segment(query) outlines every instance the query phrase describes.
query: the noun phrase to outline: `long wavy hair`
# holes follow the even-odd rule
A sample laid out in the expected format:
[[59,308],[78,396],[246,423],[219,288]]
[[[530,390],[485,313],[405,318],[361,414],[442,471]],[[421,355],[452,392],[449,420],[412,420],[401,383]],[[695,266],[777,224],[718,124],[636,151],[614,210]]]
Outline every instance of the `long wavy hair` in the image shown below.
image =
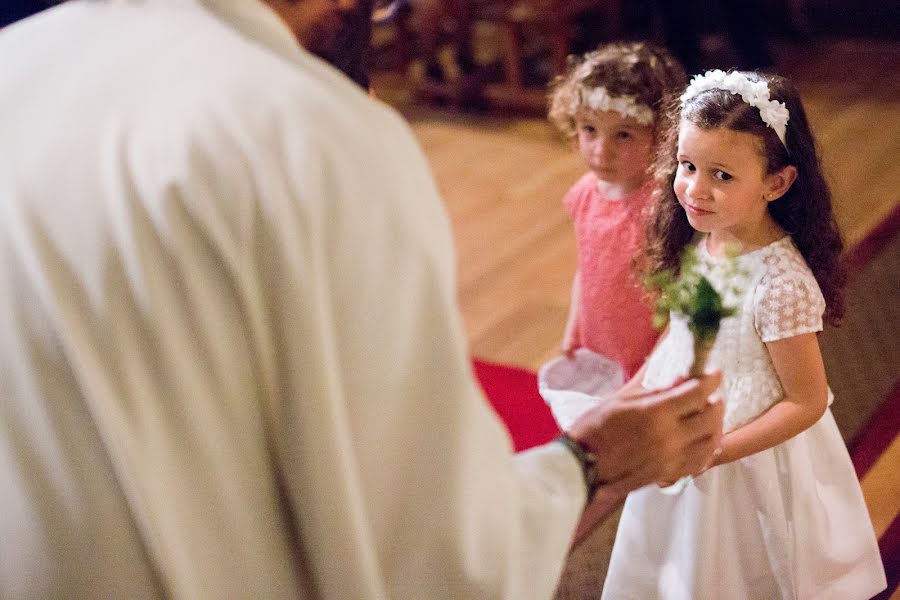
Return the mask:
[[617,97],[632,96],[637,103],[647,106],[654,112],[654,145],[658,144],[661,134],[669,129],[669,125],[665,120],[670,113],[669,108],[676,101],[676,96],[687,83],[687,76],[681,64],[666,49],[644,42],[613,42],[580,56],[569,56],[567,70],[551,82],[548,100],[549,105],[548,118],[567,139],[572,140],[577,136],[575,117],[580,111],[590,110],[585,101],[591,91],[598,87],[604,87],[610,95]]
[[695,233],[676,197],[673,188],[677,165],[677,140],[680,123],[690,123],[704,130],[723,128],[755,135],[769,175],[793,164],[798,170],[797,179],[782,197],[768,204],[768,210],[777,224],[790,235],[817,280],[826,302],[825,320],[836,325],[844,314],[844,288],[846,276],[840,259],[844,246],[833,212],[830,190],[823,174],[815,142],[798,92],[787,78],[774,75],[743,72],[752,81],[767,81],[771,99],[784,102],[790,114],[786,134],[786,148],[772,128],[761,119],[758,109],[744,102],[740,96],[724,90],[714,89],[702,92],[684,102],[670,106],[669,128],[657,148],[653,168],[656,186],[655,198],[649,207],[646,254],[638,268],[648,275],[667,268],[677,272],[682,249],[692,242]]

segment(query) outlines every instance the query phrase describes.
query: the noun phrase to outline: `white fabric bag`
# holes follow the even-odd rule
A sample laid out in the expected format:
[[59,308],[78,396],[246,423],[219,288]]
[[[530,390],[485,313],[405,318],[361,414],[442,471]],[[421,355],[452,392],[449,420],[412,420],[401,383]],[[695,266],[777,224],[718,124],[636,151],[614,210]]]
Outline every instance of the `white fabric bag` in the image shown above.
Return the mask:
[[613,360],[585,348],[578,348],[571,359],[564,354],[544,364],[538,371],[538,379],[539,393],[548,405],[559,427],[565,431],[600,398],[616,391],[624,385],[624,373],[622,367]]

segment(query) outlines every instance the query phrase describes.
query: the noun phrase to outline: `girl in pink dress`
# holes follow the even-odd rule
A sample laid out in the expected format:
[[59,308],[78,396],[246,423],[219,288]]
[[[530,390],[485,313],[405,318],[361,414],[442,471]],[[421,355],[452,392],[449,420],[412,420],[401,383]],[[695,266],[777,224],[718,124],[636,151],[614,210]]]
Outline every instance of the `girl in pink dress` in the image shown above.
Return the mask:
[[650,162],[661,131],[665,131],[664,110],[687,83],[683,67],[665,51],[644,43],[617,43],[604,46],[572,62],[568,72],[558,78],[552,88],[549,118],[565,136],[575,142],[589,170],[565,194],[563,203],[574,224],[578,251],[578,268],[573,281],[571,306],[561,350],[572,358],[575,350],[584,347],[621,365],[627,379],[637,371],[658,338],[651,322],[652,309],[631,266],[643,246],[645,224],[644,213],[651,196]]

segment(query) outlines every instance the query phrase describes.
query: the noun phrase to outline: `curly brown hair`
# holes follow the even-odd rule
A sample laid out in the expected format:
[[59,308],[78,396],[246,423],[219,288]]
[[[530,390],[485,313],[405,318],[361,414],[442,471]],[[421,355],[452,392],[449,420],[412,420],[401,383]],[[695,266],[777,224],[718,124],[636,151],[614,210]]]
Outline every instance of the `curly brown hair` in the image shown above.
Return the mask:
[[682,249],[693,241],[695,233],[676,197],[673,188],[677,165],[677,145],[679,125],[687,122],[706,130],[721,128],[754,134],[761,141],[757,146],[766,164],[766,172],[772,174],[791,164],[797,168],[798,176],[788,191],[779,199],[768,204],[768,210],[778,225],[790,235],[817,280],[826,301],[825,320],[836,325],[844,314],[844,289],[846,277],[840,258],[844,247],[833,211],[830,190],[823,174],[815,142],[799,93],[789,80],[781,76],[751,72],[742,72],[749,80],[767,82],[771,99],[784,102],[790,114],[786,135],[786,145],[781,142],[774,130],[763,121],[758,110],[729,91],[718,89],[707,90],[670,107],[669,126],[657,148],[653,169],[656,182],[655,198],[650,207],[647,229],[646,253],[640,267],[647,275],[667,269],[677,272]]
[[654,114],[654,144],[658,142],[659,134],[669,129],[664,119],[669,113],[669,107],[687,83],[687,76],[683,67],[666,49],[643,42],[614,42],[580,56],[570,56],[567,71],[555,78],[550,84],[548,118],[563,134],[568,140],[576,137],[575,115],[588,108],[585,99],[594,88],[603,87],[613,97],[632,96],[637,103],[651,108]]

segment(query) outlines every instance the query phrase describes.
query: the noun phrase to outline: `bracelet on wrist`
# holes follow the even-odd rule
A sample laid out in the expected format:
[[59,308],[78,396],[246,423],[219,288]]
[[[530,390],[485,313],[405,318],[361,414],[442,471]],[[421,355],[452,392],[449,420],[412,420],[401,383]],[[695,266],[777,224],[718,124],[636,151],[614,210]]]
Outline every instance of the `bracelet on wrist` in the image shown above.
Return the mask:
[[597,490],[603,483],[599,478],[596,468],[596,456],[571,437],[565,431],[553,440],[558,442],[567,448],[578,461],[581,467],[583,476],[587,491],[587,500],[589,503]]

